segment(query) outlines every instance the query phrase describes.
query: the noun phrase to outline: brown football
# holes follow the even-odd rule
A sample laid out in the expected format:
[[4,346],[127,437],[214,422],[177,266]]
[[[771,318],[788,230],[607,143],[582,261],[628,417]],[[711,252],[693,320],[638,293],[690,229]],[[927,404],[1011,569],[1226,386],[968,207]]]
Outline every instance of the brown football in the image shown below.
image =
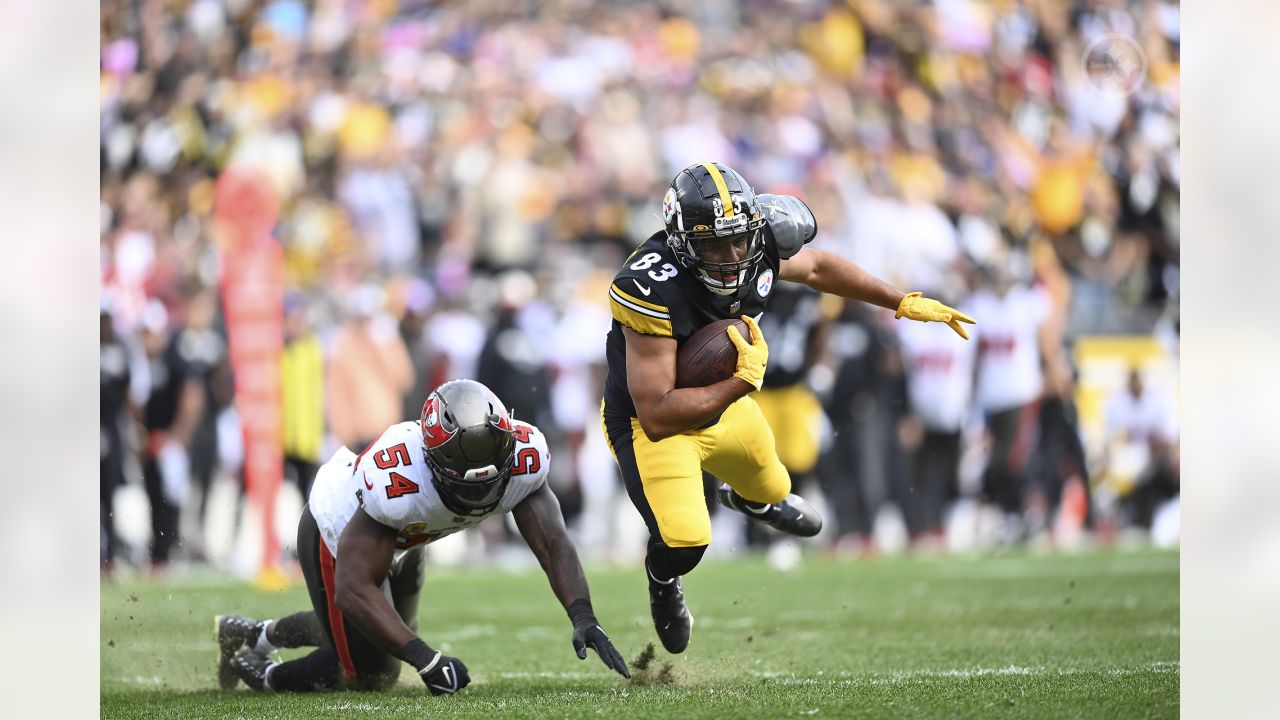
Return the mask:
[[677,354],[676,387],[680,388],[708,386],[732,377],[737,367],[737,350],[727,334],[728,327],[736,325],[743,338],[750,341],[750,332],[746,323],[737,317],[713,322],[702,327],[680,345]]

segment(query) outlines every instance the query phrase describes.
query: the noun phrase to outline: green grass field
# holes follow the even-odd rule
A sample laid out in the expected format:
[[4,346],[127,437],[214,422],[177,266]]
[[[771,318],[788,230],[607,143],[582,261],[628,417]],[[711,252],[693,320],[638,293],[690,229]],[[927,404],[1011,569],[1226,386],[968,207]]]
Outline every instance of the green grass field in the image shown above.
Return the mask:
[[[882,717],[1171,718],[1179,716],[1179,573],[1177,553],[1147,551],[1065,555],[1016,554],[998,557],[890,558],[856,562],[830,561],[812,556],[791,574],[779,574],[759,560],[707,561],[687,580],[686,591],[696,623],[690,648],[681,656],[668,656],[659,645],[656,659],[630,683],[606,670],[593,655],[579,662],[570,646],[570,626],[540,572],[429,570],[420,619],[428,642],[466,661],[474,682],[460,696],[433,698],[407,669],[394,693],[374,694],[278,695],[216,690],[212,615],[228,611],[273,618],[308,606],[304,589],[262,594],[241,583],[205,579],[103,586],[101,596],[101,699],[104,718],[569,718]],[[597,613],[624,656],[631,662],[655,639],[641,570],[587,567]]]

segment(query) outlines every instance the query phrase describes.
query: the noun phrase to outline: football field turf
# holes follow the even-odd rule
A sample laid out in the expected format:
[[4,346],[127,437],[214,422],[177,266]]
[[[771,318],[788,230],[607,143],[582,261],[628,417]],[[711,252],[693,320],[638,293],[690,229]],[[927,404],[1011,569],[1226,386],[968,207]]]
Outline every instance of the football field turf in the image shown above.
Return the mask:
[[641,569],[587,566],[595,607],[605,629],[630,663],[654,642],[657,656],[629,682],[606,670],[593,653],[579,662],[570,646],[571,627],[539,570],[515,573],[429,568],[420,619],[426,640],[467,663],[474,682],[460,696],[432,698],[407,668],[393,692],[278,695],[216,690],[212,616],[225,611],[274,618],[308,606],[304,587],[270,594],[212,576],[171,581],[104,584],[101,595],[101,703],[105,718],[618,718],[833,717],[936,718],[1171,718],[1179,716],[1179,578],[1176,552],[1145,551],[833,561],[811,554],[793,573],[779,574],[757,559],[705,561],[685,584],[695,622],[690,648],[679,657],[665,654],[653,633]]

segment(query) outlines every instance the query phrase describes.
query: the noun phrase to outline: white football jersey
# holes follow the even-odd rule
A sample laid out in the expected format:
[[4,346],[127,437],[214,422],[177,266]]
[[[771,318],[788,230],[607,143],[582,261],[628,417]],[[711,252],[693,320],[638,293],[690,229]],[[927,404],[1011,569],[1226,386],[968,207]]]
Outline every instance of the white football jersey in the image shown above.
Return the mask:
[[320,468],[310,494],[309,503],[326,546],[336,556],[340,536],[358,508],[362,507],[373,519],[398,531],[397,549],[405,549],[427,543],[476,525],[489,516],[507,513],[545,483],[551,462],[545,437],[535,426],[513,421],[516,439],[514,469],[506,490],[496,506],[485,514],[460,515],[448,508],[441,499],[432,481],[432,474],[426,462],[422,432],[417,422],[410,421],[391,426],[359,456],[344,447]]
[[957,337],[948,327],[937,323],[908,322],[895,324],[901,344],[909,398],[912,410],[929,430],[941,432],[955,432],[962,429],[970,409],[977,344]]
[[1000,412],[1031,403],[1040,398],[1043,388],[1043,378],[1038,340],[1039,329],[1048,319],[1051,309],[1051,299],[1041,286],[1015,286],[1004,297],[984,288],[971,296],[962,307],[980,323],[971,334],[978,346],[978,369],[975,396],[980,407],[987,412]]

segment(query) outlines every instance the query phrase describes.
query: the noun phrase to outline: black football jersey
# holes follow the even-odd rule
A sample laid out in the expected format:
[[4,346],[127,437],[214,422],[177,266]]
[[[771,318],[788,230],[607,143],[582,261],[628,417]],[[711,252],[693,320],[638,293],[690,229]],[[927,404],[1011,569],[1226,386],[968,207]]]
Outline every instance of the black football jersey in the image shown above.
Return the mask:
[[764,254],[750,281],[743,284],[733,296],[721,296],[713,293],[676,260],[666,241],[666,233],[660,230],[642,243],[627,259],[609,287],[609,303],[614,322],[606,342],[607,375],[605,383],[605,412],[610,415],[637,417],[627,384],[625,336],[622,329],[624,325],[639,333],[674,338],[681,344],[702,327],[714,321],[748,315],[759,320],[778,280],[780,258],[772,235],[766,231]]

